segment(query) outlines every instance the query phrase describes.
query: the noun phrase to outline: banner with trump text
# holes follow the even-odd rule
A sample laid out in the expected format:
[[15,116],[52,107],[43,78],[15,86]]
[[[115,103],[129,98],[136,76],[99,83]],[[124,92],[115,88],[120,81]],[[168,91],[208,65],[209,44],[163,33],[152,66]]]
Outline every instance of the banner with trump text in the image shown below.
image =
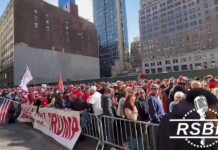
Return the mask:
[[51,108],[40,108],[38,112],[36,114],[36,109],[37,107],[29,105],[22,105],[22,111],[19,117],[18,118],[19,121],[24,122],[30,122],[32,119],[33,125],[33,127],[41,131],[47,135],[53,138],[61,144],[69,149],[73,149],[74,146],[79,137],[81,132],[80,121],[80,112],[69,110],[62,110]]

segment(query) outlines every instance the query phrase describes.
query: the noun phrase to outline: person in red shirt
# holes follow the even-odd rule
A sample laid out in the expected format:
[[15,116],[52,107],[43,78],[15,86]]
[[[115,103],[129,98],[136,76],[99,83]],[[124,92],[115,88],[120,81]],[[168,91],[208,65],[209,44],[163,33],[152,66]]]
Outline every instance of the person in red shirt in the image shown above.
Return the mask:
[[76,92],[77,98],[80,97],[84,96],[83,95],[83,94],[80,87],[78,87]]
[[86,103],[87,101],[90,96],[90,92],[88,88],[87,88],[84,93],[82,98]]
[[29,100],[27,95],[24,95],[23,99],[21,100],[21,104],[28,104],[26,105],[30,104],[30,100]]
[[43,93],[43,98],[42,98],[40,106],[43,107],[44,107],[48,104],[48,100],[46,96],[46,93]]

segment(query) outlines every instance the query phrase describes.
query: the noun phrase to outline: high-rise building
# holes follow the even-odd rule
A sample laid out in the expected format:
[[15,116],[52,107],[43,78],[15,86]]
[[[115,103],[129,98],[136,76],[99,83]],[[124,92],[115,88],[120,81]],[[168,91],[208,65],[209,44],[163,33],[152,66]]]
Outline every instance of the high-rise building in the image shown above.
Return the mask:
[[[199,68],[201,68],[197,66],[202,66],[207,63],[207,68],[211,68],[210,56],[216,56],[216,49],[218,46],[218,0],[141,0],[140,5],[141,6],[139,14],[140,30],[141,45],[143,54],[143,66],[147,73],[155,73],[175,71],[188,70]],[[187,57],[191,57],[190,59]],[[194,67],[190,67],[190,65]]]
[[112,76],[112,66],[118,63],[115,63],[117,60],[119,63],[120,74],[122,74],[125,59],[125,55],[129,55],[128,44],[127,22],[126,15],[125,0],[93,0],[93,5],[94,23],[95,23],[98,35],[99,46],[99,50],[100,68],[101,77],[108,77]]
[[130,56],[131,63],[133,68],[136,68],[141,69],[142,67],[141,68],[142,64],[142,55],[141,50],[140,39],[139,37],[135,37],[133,40],[133,42],[131,44],[131,58]]
[[59,7],[68,12],[70,12],[70,6],[75,6],[73,5],[69,5],[71,4],[75,4],[75,0],[59,0],[58,3]]
[[78,16],[78,12],[77,5],[70,3],[70,13],[67,12],[59,8],[47,3],[42,0],[11,0],[0,19],[0,82],[1,86],[16,85],[18,86],[25,71],[26,65],[28,65],[34,78],[32,82],[36,84],[41,83],[56,82],[59,74],[61,73],[64,80],[70,79],[71,80],[77,80],[99,78],[100,76],[97,36],[97,32],[94,24]]

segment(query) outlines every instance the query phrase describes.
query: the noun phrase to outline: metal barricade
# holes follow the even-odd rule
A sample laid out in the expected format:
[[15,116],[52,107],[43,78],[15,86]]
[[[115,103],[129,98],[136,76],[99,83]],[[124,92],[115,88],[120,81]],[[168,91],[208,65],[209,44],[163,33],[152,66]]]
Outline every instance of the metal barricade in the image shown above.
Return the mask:
[[99,120],[98,116],[96,116],[96,115],[85,112],[81,112],[81,122],[82,134],[85,136],[98,140],[98,145],[97,143],[96,149],[98,149],[98,148],[101,143],[101,132]]
[[135,121],[133,121],[121,118],[117,118],[108,116],[101,116],[100,118],[102,138],[102,145],[103,143],[102,149],[109,149],[114,148],[119,149],[123,149],[128,150],[126,149],[135,150],[157,150],[158,138],[158,130],[159,126],[160,125],[147,122]]

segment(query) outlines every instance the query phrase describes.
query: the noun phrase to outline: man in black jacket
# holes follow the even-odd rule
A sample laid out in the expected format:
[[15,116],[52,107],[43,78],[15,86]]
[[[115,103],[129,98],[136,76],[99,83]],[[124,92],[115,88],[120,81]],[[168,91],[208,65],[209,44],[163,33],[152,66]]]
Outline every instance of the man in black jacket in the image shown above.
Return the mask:
[[[108,116],[114,116],[112,108],[112,99],[114,95],[114,91],[109,86],[105,86],[103,92],[104,93],[101,98],[101,106],[103,110],[103,115]],[[111,143],[113,143],[113,119],[111,118],[107,118],[106,116],[106,118],[102,120],[103,124],[103,127],[107,129],[102,130],[104,131],[104,139]],[[105,150],[110,150],[112,147],[109,145],[105,145]]]
[[101,98],[101,104],[103,111],[103,115],[110,116],[114,116],[112,108],[112,100],[114,93],[113,94],[113,89],[112,89],[108,86],[107,85],[104,89],[104,93]]
[[173,100],[174,102],[174,96],[176,92],[180,91],[184,93],[185,95],[187,92],[186,85],[188,82],[187,83],[188,79],[187,78],[183,76],[179,76],[179,77],[176,82],[177,82],[177,85],[174,85],[174,87],[172,87],[168,96],[169,96],[168,99],[168,104],[170,104]]
[[[173,122],[169,120],[174,119],[183,119],[184,116],[191,110],[195,109],[194,105],[194,101],[196,97],[201,96],[205,96],[206,99],[210,109],[211,108],[217,107],[218,100],[217,99],[211,92],[201,88],[196,88],[198,89],[193,89],[188,92],[186,97],[186,101],[183,101],[174,107],[173,112],[166,115],[164,117],[160,124],[159,131],[159,143],[158,150],[218,150],[218,145],[216,145],[206,148],[197,148],[197,147],[190,144],[184,139],[170,139],[170,136],[174,136],[177,135],[177,131],[178,125],[179,122]],[[187,119],[198,119],[200,118],[199,114],[195,111],[191,112],[186,118]],[[201,145],[200,144],[201,139],[188,139],[188,140],[197,145]],[[211,144],[216,139],[205,139],[205,145]],[[193,122],[187,122],[189,126],[188,130],[187,128],[187,133],[191,133],[190,132],[192,129],[190,127]],[[217,118],[212,118],[207,114],[207,118],[210,119],[215,119]],[[201,127],[203,122],[201,122],[200,121]]]
[[143,89],[139,89],[139,96],[136,102],[136,107],[138,111],[138,116],[137,120],[140,121],[149,121],[148,105],[148,103],[146,99],[146,94],[144,90]]

